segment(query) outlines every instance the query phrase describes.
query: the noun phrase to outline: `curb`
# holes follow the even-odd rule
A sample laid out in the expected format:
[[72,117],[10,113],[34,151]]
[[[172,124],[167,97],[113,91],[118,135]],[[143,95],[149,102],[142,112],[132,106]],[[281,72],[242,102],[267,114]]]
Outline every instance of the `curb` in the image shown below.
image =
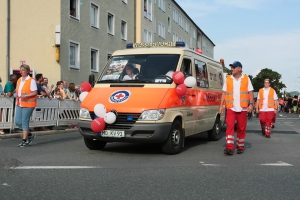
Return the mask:
[[[49,135],[58,134],[74,132],[78,132],[78,129],[67,129],[63,130],[56,130],[40,131],[39,131],[30,132],[37,135]],[[23,133],[10,133],[12,134],[8,134],[0,135],[0,140],[4,139],[17,138],[21,138]]]

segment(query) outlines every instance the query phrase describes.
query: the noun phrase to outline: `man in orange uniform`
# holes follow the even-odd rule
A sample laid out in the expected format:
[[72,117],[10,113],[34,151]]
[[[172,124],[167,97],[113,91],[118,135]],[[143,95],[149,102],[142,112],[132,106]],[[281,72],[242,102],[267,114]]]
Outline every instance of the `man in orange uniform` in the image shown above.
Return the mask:
[[261,125],[262,130],[262,134],[265,135],[266,138],[270,138],[272,124],[274,120],[276,113],[278,109],[278,101],[277,103],[278,98],[276,93],[274,89],[270,87],[270,80],[265,78],[264,83],[264,88],[260,88],[257,99],[258,103],[256,106],[256,109],[259,109],[259,117]]
[[222,114],[223,110],[223,103],[225,99],[226,111],[226,122],[227,126],[226,133],[226,147],[223,154],[233,155],[234,149],[234,129],[235,121],[237,121],[237,134],[236,143],[237,153],[240,154],[244,152],[244,142],[246,134],[247,118],[247,112],[252,112],[254,99],[253,96],[253,87],[251,81],[247,75],[242,73],[242,65],[239,61],[235,61],[234,63],[229,65],[232,71],[232,75],[226,77],[226,81],[223,85],[221,101],[219,109],[219,113]]

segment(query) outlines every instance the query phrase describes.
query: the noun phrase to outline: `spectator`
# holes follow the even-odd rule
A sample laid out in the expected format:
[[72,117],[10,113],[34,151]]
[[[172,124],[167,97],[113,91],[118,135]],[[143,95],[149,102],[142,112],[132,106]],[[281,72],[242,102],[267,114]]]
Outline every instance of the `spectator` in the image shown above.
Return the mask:
[[289,96],[287,100],[287,106],[289,114],[291,114],[292,108],[292,102],[293,100],[291,96]]
[[60,91],[60,95],[62,99],[65,99],[66,98],[66,94],[63,89],[63,83],[64,85],[63,81],[58,81],[57,84],[57,89],[58,87]]
[[52,83],[50,89],[48,86],[48,78],[44,77],[43,83],[42,84],[44,88],[48,90],[51,95],[54,87],[54,86]]
[[51,95],[48,89],[47,91],[43,86],[42,83],[43,79],[44,81],[43,74],[36,74],[37,91],[37,93],[38,97],[47,97],[51,99]]
[[62,99],[62,97],[60,93],[60,88],[56,87],[54,91],[54,93],[53,98]]
[[80,87],[81,86],[77,85],[75,87],[75,92],[77,97],[79,98],[79,97],[81,93]]
[[67,83],[67,81],[63,81],[63,89],[66,95],[68,95],[69,91]]
[[11,74],[9,78],[11,79],[6,83],[6,84],[4,88],[4,92],[7,97],[12,97],[15,92],[15,88],[14,85],[16,84],[17,80],[17,76],[15,74]]
[[279,104],[280,108],[279,112],[284,112],[285,103],[283,98],[279,98]]
[[74,83],[70,83],[68,88],[69,92],[68,94],[67,92],[68,99],[76,100],[77,101],[78,100],[78,96],[76,95],[75,84]]
[[297,109],[298,104],[298,99],[297,95],[294,95],[292,102],[293,108],[294,115],[295,113],[296,115],[298,108]]
[[36,136],[33,134],[29,132],[29,123],[32,113],[36,106],[37,90],[37,86],[36,82],[33,78],[29,76],[30,68],[28,65],[24,64],[20,66],[20,71],[21,77],[18,79],[17,84],[16,90],[17,94],[16,103],[16,107],[15,122],[18,127],[23,129],[23,138],[22,142],[17,146],[21,147],[25,147],[29,145],[33,140]]

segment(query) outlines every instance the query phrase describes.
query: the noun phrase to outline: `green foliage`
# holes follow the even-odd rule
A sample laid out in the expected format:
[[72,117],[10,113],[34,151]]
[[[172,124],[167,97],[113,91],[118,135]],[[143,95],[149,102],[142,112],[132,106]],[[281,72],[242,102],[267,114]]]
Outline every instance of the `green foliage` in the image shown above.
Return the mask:
[[286,88],[285,84],[281,83],[283,82],[281,80],[280,82],[281,76],[282,75],[277,72],[267,68],[263,69],[262,69],[258,75],[254,78],[253,77],[252,82],[254,89],[254,91],[258,92],[260,88],[263,88],[264,86],[264,80],[268,78],[269,80],[270,78],[271,86],[275,90],[277,94],[280,94],[280,90],[281,90],[284,88]]

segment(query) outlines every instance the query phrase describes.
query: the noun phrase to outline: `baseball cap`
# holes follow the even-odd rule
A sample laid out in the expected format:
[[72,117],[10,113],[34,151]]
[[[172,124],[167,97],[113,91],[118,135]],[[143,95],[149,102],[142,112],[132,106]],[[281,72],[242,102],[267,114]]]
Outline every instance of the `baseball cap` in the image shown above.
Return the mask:
[[240,67],[242,68],[242,64],[238,61],[234,61],[232,65],[231,63],[229,66]]

